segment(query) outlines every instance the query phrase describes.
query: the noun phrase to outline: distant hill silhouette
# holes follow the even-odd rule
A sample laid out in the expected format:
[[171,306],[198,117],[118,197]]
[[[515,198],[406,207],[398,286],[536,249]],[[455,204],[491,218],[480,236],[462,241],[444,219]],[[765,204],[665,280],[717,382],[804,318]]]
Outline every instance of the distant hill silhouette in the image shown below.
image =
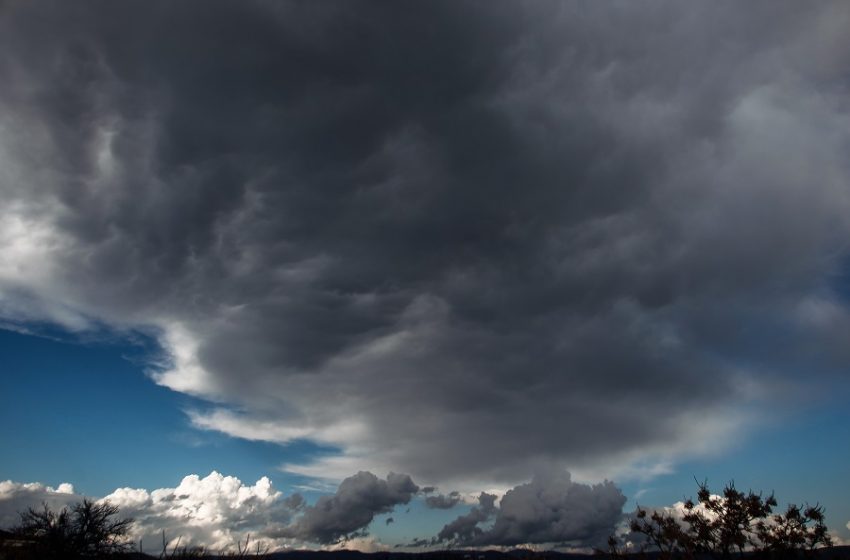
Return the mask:
[[[553,551],[533,551],[526,549],[515,549],[508,551],[482,550],[452,550],[421,552],[381,552],[367,553],[346,550],[336,551],[289,551],[269,554],[265,557],[270,560],[548,560],[586,560],[590,557],[608,557],[607,553],[572,553]],[[816,550],[812,556],[826,560],[850,560],[850,546],[834,546]],[[652,559],[661,555],[657,552],[626,554],[625,557]],[[800,558],[805,557],[801,553]]]
[[[299,550],[271,553],[258,557],[267,560],[587,560],[594,557],[605,558],[608,554],[586,553],[570,553],[554,551],[533,551],[525,549],[517,549],[508,551],[482,550],[449,550],[420,552],[379,552],[367,553],[350,550],[328,551],[315,551]],[[836,546],[817,550],[812,556],[799,555],[800,558],[816,558],[826,560],[850,560],[850,546]],[[136,552],[130,552],[123,554],[110,556],[111,559],[144,560],[160,559],[161,555],[140,554]],[[0,559],[5,559],[3,543],[16,539],[9,531],[0,530]],[[657,552],[626,554],[624,558],[644,559],[653,560],[661,555]],[[232,560],[233,556],[208,555],[201,557],[208,560]],[[23,557],[12,554],[9,558]],[[258,558],[255,556],[249,555],[244,558]]]
[[[587,560],[594,557],[606,558],[608,554],[586,553],[572,553],[553,551],[533,551],[525,549],[515,549],[508,551],[482,550],[454,550],[432,551],[418,553],[412,552],[379,552],[367,553],[351,550],[329,551],[291,551],[272,553],[262,557],[268,560]],[[850,546],[835,546],[817,550],[812,556],[824,560],[850,560]],[[661,555],[657,551],[624,555],[629,558],[653,559]],[[214,559],[218,557],[211,556],[207,558]]]

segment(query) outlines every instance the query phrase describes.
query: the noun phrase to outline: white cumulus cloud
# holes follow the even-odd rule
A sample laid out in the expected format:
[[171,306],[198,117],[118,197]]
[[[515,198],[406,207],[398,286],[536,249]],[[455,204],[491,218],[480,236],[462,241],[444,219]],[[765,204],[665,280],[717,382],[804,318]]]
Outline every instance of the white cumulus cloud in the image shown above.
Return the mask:
[[175,545],[180,538],[180,546],[205,546],[217,549],[232,547],[245,534],[249,533],[259,540],[269,540],[265,533],[290,520],[291,510],[288,502],[267,477],[262,477],[253,485],[245,484],[237,478],[214,472],[203,478],[194,474],[187,476],[174,488],[161,488],[149,492],[143,489],[120,488],[101,499],[119,507],[122,515],[134,517],[133,538],[142,540],[146,550],[162,544],[162,530],[166,531],[166,540]]

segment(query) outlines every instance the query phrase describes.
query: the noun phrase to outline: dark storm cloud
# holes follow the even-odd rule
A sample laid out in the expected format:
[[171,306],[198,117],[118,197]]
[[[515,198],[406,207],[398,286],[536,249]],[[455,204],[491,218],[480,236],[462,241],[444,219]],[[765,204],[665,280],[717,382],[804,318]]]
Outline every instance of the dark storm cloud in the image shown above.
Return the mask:
[[[419,489],[408,475],[390,473],[385,481],[368,472],[360,472],[341,482],[335,494],[331,496],[321,496],[315,504],[304,508],[303,513],[293,524],[281,530],[278,536],[325,544],[335,543],[365,531],[375,515],[392,511],[395,506],[408,503]],[[392,522],[392,518],[388,518],[386,525]]]
[[496,495],[481,492],[478,498],[479,505],[474,507],[466,514],[460,516],[444,526],[431,544],[436,544],[440,542],[469,543],[476,542],[485,532],[479,525],[491,519],[497,512],[495,505]]
[[300,472],[334,475],[368,467],[404,470],[427,482],[475,478],[516,482],[535,466],[556,463],[586,468],[715,447],[751,399],[788,381],[800,366],[817,375],[847,368],[848,316],[831,283],[843,255],[850,211],[846,79],[848,14],[841,3],[641,4],[398,2],[89,2],[6,2],[0,10],[0,187],[5,202],[0,210],[0,312],[6,321],[51,320],[80,331],[98,326],[154,331],[171,357],[156,379],[169,387],[240,407],[238,417],[222,410],[195,423],[244,437],[282,441],[305,437],[341,447],[349,462],[330,460]]
[[[553,471],[533,477],[530,483],[520,485],[508,491],[501,500],[498,509],[493,506],[493,496],[481,493],[480,507],[446,525],[439,533],[436,542],[448,541],[461,546],[476,546],[566,543],[576,546],[600,546],[614,532],[616,524],[622,520],[622,507],[627,499],[612,482],[592,485],[574,483],[566,471]],[[485,530],[478,525],[494,517],[493,525]]]

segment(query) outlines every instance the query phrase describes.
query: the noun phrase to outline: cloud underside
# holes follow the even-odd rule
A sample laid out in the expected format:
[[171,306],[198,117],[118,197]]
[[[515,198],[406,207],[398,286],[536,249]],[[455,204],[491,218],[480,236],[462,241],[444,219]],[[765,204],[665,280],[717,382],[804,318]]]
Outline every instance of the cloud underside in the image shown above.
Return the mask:
[[847,366],[850,320],[835,283],[842,275],[850,205],[846,84],[848,12],[841,3],[682,6],[676,2],[610,6],[496,2],[487,6],[456,1],[417,5],[283,2],[79,3],[16,2],[3,7],[0,30],[0,63],[0,314],[6,323],[50,322],[78,332],[100,329],[154,333],[167,357],[150,368],[157,383],[219,403],[214,411],[191,413],[195,426],[282,444],[303,438],[338,447],[342,453],[314,464],[287,465],[294,472],[341,478],[360,469],[405,472],[426,483],[471,479],[515,483],[543,464],[602,469],[717,448],[747,417],[747,407],[801,380],[794,374],[804,367],[810,384]]

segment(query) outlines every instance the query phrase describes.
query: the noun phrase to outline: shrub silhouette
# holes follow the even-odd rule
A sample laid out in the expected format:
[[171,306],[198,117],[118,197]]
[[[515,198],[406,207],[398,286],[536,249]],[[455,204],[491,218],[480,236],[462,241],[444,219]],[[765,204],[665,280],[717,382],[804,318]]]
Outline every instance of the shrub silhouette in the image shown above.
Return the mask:
[[[663,559],[676,557],[689,558],[704,556],[723,559],[750,554],[757,557],[788,558],[811,554],[817,548],[831,546],[832,542],[826,527],[823,507],[817,505],[800,507],[791,503],[782,514],[774,514],[777,501],[773,494],[765,497],[750,490],[745,493],[736,489],[733,481],[726,485],[721,496],[712,495],[705,482],[699,485],[696,504],[691,498],[684,503],[684,513],[679,517],[668,511],[649,511],[639,506],[629,528],[645,541],[640,551],[645,552],[647,548],[655,548]],[[622,556],[617,539],[610,537],[609,544],[611,556]]]

